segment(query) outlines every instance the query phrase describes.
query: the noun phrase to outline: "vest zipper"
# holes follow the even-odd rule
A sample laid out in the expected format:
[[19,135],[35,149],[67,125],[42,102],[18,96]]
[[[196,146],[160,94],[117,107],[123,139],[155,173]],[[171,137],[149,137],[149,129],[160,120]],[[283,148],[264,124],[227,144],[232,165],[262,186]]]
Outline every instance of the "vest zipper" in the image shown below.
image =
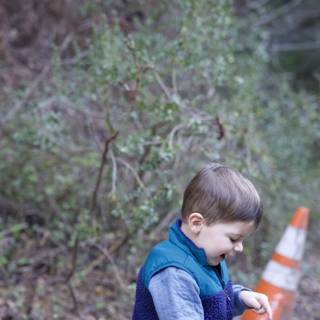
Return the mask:
[[220,274],[218,270],[214,270],[214,271],[216,274],[222,286],[224,292],[228,301],[231,303],[231,299],[227,291],[225,283]]

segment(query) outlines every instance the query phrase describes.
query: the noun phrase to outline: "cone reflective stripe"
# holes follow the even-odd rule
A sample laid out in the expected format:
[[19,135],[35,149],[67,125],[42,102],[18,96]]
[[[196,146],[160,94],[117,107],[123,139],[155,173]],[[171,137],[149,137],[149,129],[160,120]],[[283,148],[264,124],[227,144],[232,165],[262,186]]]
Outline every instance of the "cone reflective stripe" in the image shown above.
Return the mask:
[[[266,294],[269,298],[273,315],[273,320],[281,320],[290,319],[292,314],[296,298],[295,295],[300,276],[300,264],[303,254],[309,210],[302,207],[297,209],[275,250],[262,275],[262,277],[254,291],[260,292]],[[268,319],[267,315],[260,315],[248,310],[242,315],[241,320],[257,320]]]
[[299,270],[295,269],[297,268],[292,268],[284,266],[272,260],[268,263],[268,264],[265,271],[262,276],[265,281],[273,285],[282,289],[289,290],[293,291],[296,290],[300,275]]

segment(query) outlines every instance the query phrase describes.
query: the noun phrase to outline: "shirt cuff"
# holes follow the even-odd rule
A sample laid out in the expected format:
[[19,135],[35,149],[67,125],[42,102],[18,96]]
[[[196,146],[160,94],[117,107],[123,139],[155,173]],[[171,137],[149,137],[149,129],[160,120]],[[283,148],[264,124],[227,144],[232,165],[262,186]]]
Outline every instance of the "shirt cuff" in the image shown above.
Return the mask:
[[233,316],[237,316],[242,314],[245,310],[249,308],[242,300],[240,297],[241,290],[242,291],[252,291],[252,290],[248,288],[241,285],[235,285],[233,286],[234,294],[234,301]]

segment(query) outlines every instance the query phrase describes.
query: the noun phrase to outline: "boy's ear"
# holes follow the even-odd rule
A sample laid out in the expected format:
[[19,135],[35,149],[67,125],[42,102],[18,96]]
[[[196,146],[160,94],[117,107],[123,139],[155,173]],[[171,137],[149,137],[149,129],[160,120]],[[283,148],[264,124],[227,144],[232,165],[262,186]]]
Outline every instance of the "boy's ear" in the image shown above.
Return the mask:
[[188,221],[189,227],[192,233],[196,235],[200,233],[201,230],[205,223],[205,220],[201,213],[196,212],[189,214]]

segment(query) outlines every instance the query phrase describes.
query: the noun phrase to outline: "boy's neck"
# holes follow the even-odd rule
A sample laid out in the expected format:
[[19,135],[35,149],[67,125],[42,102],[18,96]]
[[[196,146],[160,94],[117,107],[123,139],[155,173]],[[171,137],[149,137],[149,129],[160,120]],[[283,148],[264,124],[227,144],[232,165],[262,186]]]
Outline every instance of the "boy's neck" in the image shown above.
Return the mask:
[[182,222],[181,226],[181,230],[184,234],[186,236],[191,240],[194,241],[194,236],[189,227],[188,224],[187,224],[183,222]]

